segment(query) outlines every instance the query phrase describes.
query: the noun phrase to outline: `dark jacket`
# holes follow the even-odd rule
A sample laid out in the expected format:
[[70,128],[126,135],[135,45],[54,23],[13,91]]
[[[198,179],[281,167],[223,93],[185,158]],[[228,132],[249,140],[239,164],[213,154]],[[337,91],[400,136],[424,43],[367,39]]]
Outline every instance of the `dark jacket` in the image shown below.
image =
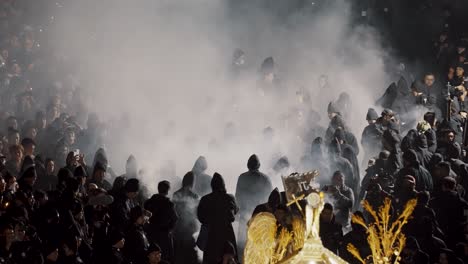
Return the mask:
[[125,245],[123,251],[125,258],[130,262],[134,264],[146,264],[146,251],[149,247],[149,243],[145,233],[142,226],[132,225],[125,235]]
[[162,258],[169,261],[173,261],[174,255],[173,235],[172,233],[176,225],[178,218],[174,205],[169,198],[159,194],[155,194],[148,200],[144,204],[145,209],[153,213],[146,228],[149,240],[153,243],[158,244],[161,248],[162,254]]
[[226,193],[224,182],[220,174],[215,174],[211,182],[213,192],[201,198],[201,200],[198,208],[198,219],[202,224],[207,226],[208,231],[206,247],[203,256],[203,263],[207,264],[217,263],[222,259],[224,246],[226,241],[230,242],[236,249],[237,247],[236,240],[232,224],[238,211],[238,208],[234,196]]

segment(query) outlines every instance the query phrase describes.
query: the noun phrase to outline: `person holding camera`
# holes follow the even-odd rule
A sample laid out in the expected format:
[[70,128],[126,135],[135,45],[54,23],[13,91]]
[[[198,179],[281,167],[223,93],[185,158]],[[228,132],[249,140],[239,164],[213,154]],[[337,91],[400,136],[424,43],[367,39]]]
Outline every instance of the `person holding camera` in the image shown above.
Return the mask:
[[341,171],[336,171],[333,175],[332,180],[332,184],[324,186],[323,190],[327,195],[333,202],[333,206],[335,209],[336,222],[346,228],[350,225],[350,214],[353,207],[354,201],[354,195],[353,190],[349,187],[345,185],[344,176]]

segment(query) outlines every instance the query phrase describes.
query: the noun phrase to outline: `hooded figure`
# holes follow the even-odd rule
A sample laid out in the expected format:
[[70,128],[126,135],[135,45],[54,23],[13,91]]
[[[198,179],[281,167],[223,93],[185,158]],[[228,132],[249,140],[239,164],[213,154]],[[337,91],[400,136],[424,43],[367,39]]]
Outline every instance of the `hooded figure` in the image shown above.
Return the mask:
[[345,158],[343,158],[342,153],[341,147],[339,143],[335,141],[331,144],[329,149],[330,161],[330,171],[340,171],[344,176],[345,186],[359,186],[359,175],[354,175],[354,170],[352,164]]
[[211,181],[212,192],[201,199],[198,209],[198,219],[206,228],[206,234],[202,234],[201,231],[199,236],[206,236],[206,241],[204,241],[202,247],[204,252],[203,257],[203,264],[216,264],[222,261],[224,245],[226,241],[230,242],[236,249],[237,247],[236,239],[232,225],[235,219],[235,216],[238,212],[238,208],[234,196],[230,194],[227,194],[223,177],[219,174],[215,173]]
[[425,167],[425,168],[429,168],[430,162],[432,158],[433,154],[428,149],[428,144],[426,136],[424,134],[416,135],[414,149],[418,157],[419,163]]
[[[273,188],[270,180],[268,176],[259,171],[260,167],[260,162],[257,156],[254,154],[248,159],[247,166],[249,171],[244,173],[239,176],[237,183],[235,197],[240,209],[239,230],[237,240],[238,240],[240,249],[242,249],[245,241],[246,230],[247,228],[246,224],[256,206],[266,201],[268,196]],[[241,252],[244,250],[238,250]]]
[[262,212],[268,212],[274,214],[279,205],[283,204],[281,193],[279,192],[278,188],[275,188],[270,194],[267,202],[256,206],[252,215],[252,218],[256,215]]
[[382,148],[382,140],[383,132],[381,126],[377,125],[376,121],[379,117],[377,113],[373,108],[369,108],[366,117],[367,122],[368,120],[368,125],[364,129],[362,134],[361,143],[364,149],[365,159],[364,157],[364,162],[366,162],[372,157],[376,155]]
[[211,176],[205,173],[208,167],[207,161],[205,157],[204,156],[200,156],[196,161],[193,167],[192,171],[194,175],[194,185],[193,192],[199,196],[200,197],[204,196],[210,192],[210,188]]
[[93,162],[93,166],[94,168],[96,164],[99,163],[105,167],[106,171],[111,177],[111,179],[115,179],[117,176],[109,164],[106,152],[104,149],[105,148],[99,148],[96,152]]
[[174,244],[175,250],[178,254],[175,255],[175,264],[197,264],[198,256],[195,248],[196,246],[196,242],[193,236],[199,229],[199,224],[196,218],[196,211],[199,201],[199,196],[192,192],[194,181],[194,176],[192,171],[186,173],[184,177],[183,176],[182,187],[173,194],[173,201],[175,205],[175,209],[179,217],[179,219],[176,225],[174,233]]
[[410,175],[414,177],[415,181],[415,191],[432,191],[433,187],[432,177],[428,170],[423,167],[420,163],[417,155],[414,150],[409,150],[403,153],[403,161],[404,167],[396,174],[395,191],[397,192],[403,188],[401,188],[405,176]]
[[347,145],[346,139],[345,132],[342,128],[338,128],[335,132],[335,139],[337,142],[337,144],[340,144],[341,156],[346,159],[351,163],[353,170],[354,179],[351,185],[349,185],[349,181],[347,185],[349,187],[353,190],[354,193],[358,194],[359,192],[360,178],[359,163],[357,158],[357,154],[355,153],[353,148],[348,144]]
[[[328,162],[324,156],[323,145],[323,139],[320,137],[316,137],[313,141],[311,145],[311,150],[310,155],[303,157],[301,161],[304,171],[310,171],[315,169],[319,171],[321,175],[330,175],[330,171]],[[318,178],[320,184],[328,184],[328,179]]]

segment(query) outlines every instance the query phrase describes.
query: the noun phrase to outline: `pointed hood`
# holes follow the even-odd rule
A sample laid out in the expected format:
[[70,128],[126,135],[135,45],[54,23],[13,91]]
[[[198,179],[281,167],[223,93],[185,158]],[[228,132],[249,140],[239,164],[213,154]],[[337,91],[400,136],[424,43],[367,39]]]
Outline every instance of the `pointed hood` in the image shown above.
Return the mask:
[[367,112],[366,119],[367,120],[377,120],[379,117],[377,113],[374,108],[369,108]]
[[259,170],[260,166],[261,165],[259,160],[256,154],[252,154],[248,160],[247,166],[250,171]]
[[107,155],[105,150],[103,149],[105,148],[99,148],[96,152],[94,157],[93,166],[94,168],[98,162],[99,163],[103,166],[107,168],[109,166],[108,161]]
[[213,192],[224,192],[225,194],[226,190],[225,183],[223,178],[219,173],[215,172],[211,181],[211,187]]
[[196,161],[193,167],[192,171],[196,174],[205,172],[207,170],[208,166],[206,158],[204,156],[200,156]]
[[339,113],[338,107],[334,104],[336,103],[331,102],[328,104],[327,111],[329,113]]
[[268,199],[268,203],[271,208],[276,209],[282,202],[281,194],[278,189],[279,188],[275,188],[270,194]]
[[188,187],[192,188],[194,184],[194,175],[192,171],[188,171],[184,176],[182,182],[182,187]]
[[130,155],[126,163],[126,177],[129,178],[136,178],[138,174],[138,167],[136,158],[132,155]]

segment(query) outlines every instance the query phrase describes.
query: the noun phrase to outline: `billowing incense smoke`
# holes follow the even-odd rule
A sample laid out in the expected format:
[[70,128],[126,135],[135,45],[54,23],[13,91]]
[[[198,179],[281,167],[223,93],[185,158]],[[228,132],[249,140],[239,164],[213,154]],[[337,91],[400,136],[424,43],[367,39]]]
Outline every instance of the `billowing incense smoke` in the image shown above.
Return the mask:
[[[352,109],[348,122],[359,141],[367,110],[389,82],[383,66],[385,53],[379,45],[378,33],[366,28],[354,27],[350,21],[348,4],[342,1],[319,7],[319,2],[300,8],[293,7],[293,1],[282,1],[286,6],[264,6],[254,1],[233,1],[209,0],[198,1],[140,0],[136,1],[108,0],[95,1],[84,0],[68,2],[54,28],[51,40],[59,50],[69,54],[79,72],[81,88],[85,90],[89,110],[99,113],[102,119],[109,121],[107,150],[112,165],[122,172],[127,157],[131,152],[145,169],[147,183],[152,189],[157,181],[181,176],[192,167],[199,154],[207,157],[210,173],[217,171],[225,176],[229,191],[233,191],[239,174],[245,171],[248,157],[254,153],[259,155],[265,172],[269,173],[274,159],[287,155],[295,170],[304,151],[309,151],[311,142],[302,142],[296,137],[303,121],[296,116],[285,117],[298,107],[296,92],[302,89],[311,94],[313,108],[322,116],[321,124],[306,124],[327,126],[326,105],[342,92],[347,92],[352,98]],[[279,103],[259,95],[256,88],[258,70],[262,60],[270,55],[274,57],[281,81],[288,93]],[[232,54],[236,47],[245,51],[250,73],[235,81],[229,76]],[[330,89],[319,90],[319,77],[322,73],[329,77]],[[268,126],[274,129],[273,140],[267,140],[261,132]],[[281,186],[280,179],[274,178],[274,185]]]

